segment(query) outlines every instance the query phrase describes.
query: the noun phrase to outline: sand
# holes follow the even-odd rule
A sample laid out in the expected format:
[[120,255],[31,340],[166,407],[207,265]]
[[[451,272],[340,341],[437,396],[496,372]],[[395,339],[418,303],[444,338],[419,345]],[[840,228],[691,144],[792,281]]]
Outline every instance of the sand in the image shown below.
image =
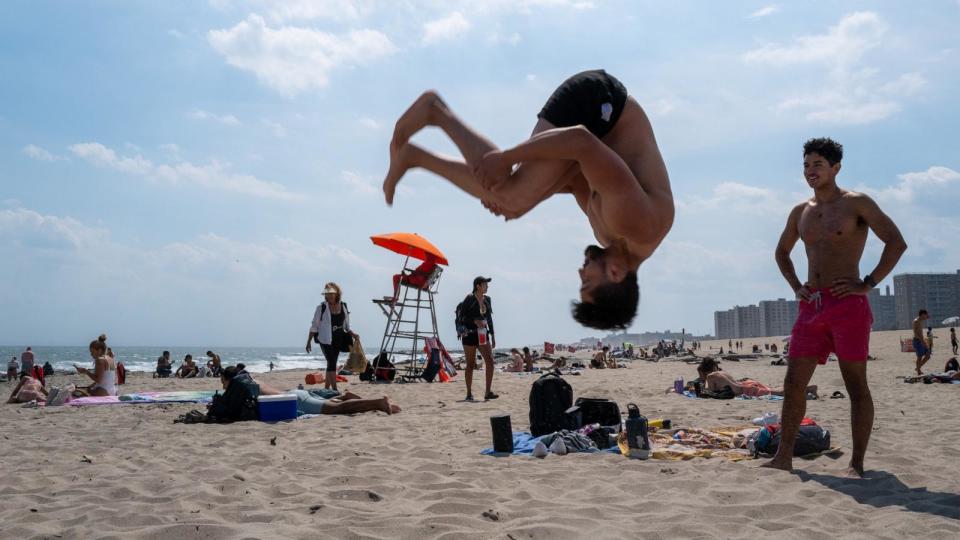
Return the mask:
[[[810,401],[807,414],[829,429],[846,455],[797,461],[797,474],[761,469],[757,460],[735,463],[719,459],[680,461],[637,461],[610,454],[495,458],[478,454],[491,443],[489,415],[511,413],[515,429],[526,429],[530,375],[498,374],[494,381],[500,400],[465,404],[463,383],[374,385],[353,381],[343,386],[366,397],[387,395],[405,410],[396,416],[374,413],[275,424],[183,425],[172,421],[196,405],[181,404],[35,409],[1,405],[0,538],[27,538],[757,538],[776,533],[778,538],[957,538],[960,534],[960,482],[957,477],[960,448],[960,385],[903,384],[894,377],[912,372],[912,355],[900,354],[897,339],[908,332],[874,333],[869,374],[876,405],[876,422],[866,462],[866,480],[842,479],[850,448],[849,399]],[[779,402],[694,400],[664,393],[676,376],[694,377],[694,368],[683,363],[637,361],[624,370],[588,370],[581,376],[567,378],[577,396],[611,397],[622,405],[635,401],[648,417],[668,417],[678,424],[702,427],[739,424],[779,406]],[[781,383],[785,369],[765,361],[723,362],[724,369],[739,377],[750,376],[772,385]],[[134,376],[122,390],[213,389],[214,380],[158,380]],[[843,388],[836,362],[818,368],[813,381],[827,395]],[[273,385],[293,387],[305,372],[277,372],[259,377]],[[941,366],[947,357],[943,330],[931,365]]]

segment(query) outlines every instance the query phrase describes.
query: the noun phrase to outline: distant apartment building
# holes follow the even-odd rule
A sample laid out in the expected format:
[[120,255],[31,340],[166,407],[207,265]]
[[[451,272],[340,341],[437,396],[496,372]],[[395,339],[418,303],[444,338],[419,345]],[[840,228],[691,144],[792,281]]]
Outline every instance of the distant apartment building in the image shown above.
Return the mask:
[[756,337],[761,337],[760,308],[754,304],[747,306],[736,306],[729,310],[715,312],[715,334],[718,339],[732,339]]
[[714,312],[715,324],[715,336],[719,339],[731,339],[737,337],[735,334],[735,313],[733,309],[728,310]]
[[773,301],[769,300],[759,302],[759,310],[760,322],[759,335],[764,337],[773,336],[784,336],[790,334],[798,314],[799,302],[795,300],[788,300],[781,298]]
[[874,289],[869,292],[868,297],[874,319],[872,328],[874,331],[893,330],[900,329],[897,323],[896,304],[896,297],[890,293],[889,284],[886,288],[886,294],[881,294],[880,289]]
[[938,327],[942,326],[941,321],[949,317],[960,315],[960,269],[955,273],[907,273],[894,276],[896,324],[899,329],[905,329],[910,328],[913,320],[920,309],[926,309],[930,315],[929,326]]

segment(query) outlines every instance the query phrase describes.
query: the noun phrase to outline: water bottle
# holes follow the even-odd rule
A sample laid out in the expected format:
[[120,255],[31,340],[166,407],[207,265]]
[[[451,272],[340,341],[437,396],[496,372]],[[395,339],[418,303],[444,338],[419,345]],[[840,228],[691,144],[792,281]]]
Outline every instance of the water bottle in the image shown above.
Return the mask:
[[650,449],[648,434],[648,426],[647,419],[640,414],[637,405],[631,403],[627,405],[628,415],[626,422],[626,428],[629,448],[633,449],[648,450]]
[[665,419],[659,418],[657,419],[652,419],[648,421],[648,427],[654,427],[660,429],[670,429],[672,425],[671,419]]
[[674,382],[674,389],[676,393],[681,394],[683,393],[684,389],[684,381],[682,375],[681,377],[677,377],[677,378]]

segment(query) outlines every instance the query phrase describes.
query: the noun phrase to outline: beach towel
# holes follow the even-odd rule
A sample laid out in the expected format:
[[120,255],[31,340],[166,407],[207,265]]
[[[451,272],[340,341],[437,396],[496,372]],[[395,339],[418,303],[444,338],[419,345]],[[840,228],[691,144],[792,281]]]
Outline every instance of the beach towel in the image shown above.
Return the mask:
[[66,405],[77,406],[100,405],[139,404],[174,403],[209,403],[214,393],[213,391],[169,391],[167,392],[146,392],[126,394],[119,396],[95,396],[75,398],[67,402]]
[[[513,431],[513,450],[512,455],[532,455],[533,449],[537,442],[543,439],[552,439],[554,434],[552,433],[544,435],[540,437],[535,437],[528,432],[520,431]],[[587,451],[586,453],[593,453],[597,454],[604,453],[619,453],[619,450],[614,446],[608,449]],[[485,448],[480,451],[480,455],[503,455],[503,453],[498,453],[494,451],[492,447]]]

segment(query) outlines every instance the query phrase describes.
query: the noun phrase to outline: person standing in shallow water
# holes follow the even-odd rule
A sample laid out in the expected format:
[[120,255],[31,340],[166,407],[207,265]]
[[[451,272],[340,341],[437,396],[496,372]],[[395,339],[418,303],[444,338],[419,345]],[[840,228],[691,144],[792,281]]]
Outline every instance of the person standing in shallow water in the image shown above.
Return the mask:
[[[843,155],[842,145],[828,138],[809,139],[803,147],[803,167],[805,179],[814,192],[813,198],[796,205],[791,212],[775,252],[776,263],[800,302],[799,313],[791,335],[788,367],[784,382],[784,398],[781,417],[781,440],[776,456],[763,466],[792,471],[793,448],[806,407],[806,388],[818,364],[826,364],[829,353],[836,353],[841,374],[850,399],[853,446],[848,475],[863,477],[864,458],[874,421],[874,408],[866,373],[872,315],[866,295],[891,272],[907,247],[898,227],[867,195],[842,189],[836,183]],[[880,260],[872,271],[860,278],[859,264],[870,229],[885,244]],[[799,239],[803,241],[808,262],[808,281],[801,284],[789,255]]]
[[468,332],[461,338],[466,361],[465,380],[467,390],[466,401],[473,401],[472,384],[477,352],[479,352],[484,360],[485,390],[484,400],[496,399],[500,397],[492,391],[492,384],[494,367],[493,350],[496,344],[492,315],[492,301],[486,294],[491,278],[481,277],[476,277],[473,283],[473,292],[464,299],[462,315]]

